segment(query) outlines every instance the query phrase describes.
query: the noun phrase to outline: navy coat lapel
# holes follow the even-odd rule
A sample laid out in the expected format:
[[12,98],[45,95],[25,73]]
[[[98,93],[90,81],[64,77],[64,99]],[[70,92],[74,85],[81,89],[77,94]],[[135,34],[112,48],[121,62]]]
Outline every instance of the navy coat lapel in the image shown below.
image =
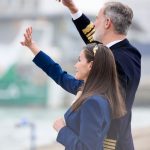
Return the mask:
[[65,120],[67,120],[67,118],[71,115],[72,111],[73,113],[72,108],[69,108],[67,112],[64,114]]

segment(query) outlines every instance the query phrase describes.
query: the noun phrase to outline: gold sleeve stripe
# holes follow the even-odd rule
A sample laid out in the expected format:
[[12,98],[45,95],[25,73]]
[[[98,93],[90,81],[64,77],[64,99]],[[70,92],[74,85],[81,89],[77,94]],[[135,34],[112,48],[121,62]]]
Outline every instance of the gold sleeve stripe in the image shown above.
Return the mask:
[[105,145],[104,148],[107,148],[111,150],[115,150],[115,147],[113,146],[109,146]]
[[94,41],[93,37],[91,40],[88,41],[90,42]]
[[105,150],[115,150],[116,146],[116,140],[106,138],[104,141],[103,145],[104,149]]
[[86,34],[92,30],[93,27],[94,29],[94,26],[92,22],[87,26],[87,27],[82,30],[84,34]]
[[94,34],[95,32],[95,28],[89,32],[86,36],[88,37]]
[[114,150],[116,149],[104,148],[104,150]]
[[105,141],[104,144],[105,145],[116,146],[116,143],[113,143]]
[[93,36],[92,34],[89,38],[88,36],[88,40],[90,40],[94,37]]
[[107,138],[103,141],[107,142],[116,143],[116,140],[108,139]]

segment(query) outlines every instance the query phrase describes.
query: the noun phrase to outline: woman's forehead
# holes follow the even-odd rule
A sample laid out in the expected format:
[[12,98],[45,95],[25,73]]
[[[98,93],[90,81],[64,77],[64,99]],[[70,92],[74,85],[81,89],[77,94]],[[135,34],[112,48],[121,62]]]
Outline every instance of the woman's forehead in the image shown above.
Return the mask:
[[84,57],[85,56],[84,51],[84,49],[82,49],[79,55],[80,57]]

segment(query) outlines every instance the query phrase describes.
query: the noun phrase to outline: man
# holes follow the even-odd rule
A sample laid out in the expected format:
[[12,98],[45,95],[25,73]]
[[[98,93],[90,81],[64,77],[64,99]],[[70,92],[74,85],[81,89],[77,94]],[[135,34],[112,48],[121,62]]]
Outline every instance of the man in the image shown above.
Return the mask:
[[101,42],[107,46],[111,49],[114,55],[117,67],[118,74],[125,99],[126,106],[127,110],[127,114],[123,117],[119,119],[112,120],[111,126],[108,133],[107,137],[104,143],[104,150],[134,150],[133,141],[131,131],[131,111],[136,91],[138,87],[140,79],[141,73],[141,55],[137,49],[130,44],[126,37],[128,29],[132,22],[133,14],[132,9],[127,6],[119,2],[108,2],[103,5],[99,12],[94,24],[77,8],[73,0],[62,0],[62,2],[70,11],[73,18],[73,21],[76,27],[82,38],[86,44],[91,42],[94,40]]

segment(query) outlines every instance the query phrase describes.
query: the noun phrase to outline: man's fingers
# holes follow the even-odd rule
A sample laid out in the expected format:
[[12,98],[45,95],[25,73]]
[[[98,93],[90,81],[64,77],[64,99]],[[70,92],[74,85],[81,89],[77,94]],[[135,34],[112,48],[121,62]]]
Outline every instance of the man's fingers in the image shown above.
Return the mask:
[[61,2],[61,0],[57,0],[55,1]]
[[25,43],[24,42],[20,42],[21,44],[21,45],[25,46]]

